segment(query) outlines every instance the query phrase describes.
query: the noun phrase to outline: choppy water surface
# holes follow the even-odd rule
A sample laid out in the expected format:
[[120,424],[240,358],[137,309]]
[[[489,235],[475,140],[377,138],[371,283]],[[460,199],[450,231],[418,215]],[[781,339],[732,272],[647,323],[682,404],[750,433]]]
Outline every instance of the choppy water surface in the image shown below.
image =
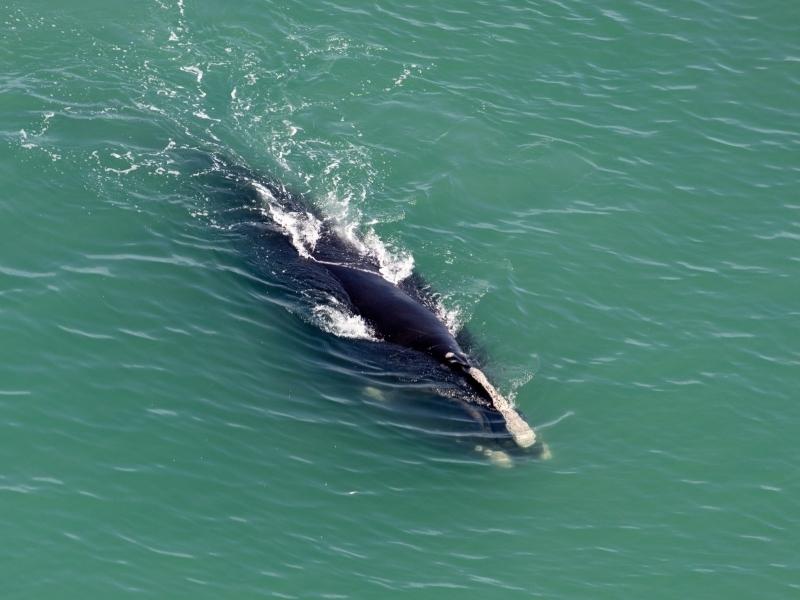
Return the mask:
[[[386,3],[156,0],[112,3],[13,1],[0,7],[0,137],[2,141],[0,223],[0,579],[4,597],[305,598],[793,598],[800,587],[797,460],[800,288],[800,69],[799,9],[790,3],[502,2]],[[481,346],[487,372],[540,429],[554,457],[502,469],[448,433],[422,398],[429,391],[398,375],[370,370],[367,334],[337,313],[300,304],[225,224],[225,203],[196,177],[196,157],[214,152],[290,183],[379,253],[390,277],[403,277],[412,265],[440,292],[441,310],[454,328],[466,327]]]

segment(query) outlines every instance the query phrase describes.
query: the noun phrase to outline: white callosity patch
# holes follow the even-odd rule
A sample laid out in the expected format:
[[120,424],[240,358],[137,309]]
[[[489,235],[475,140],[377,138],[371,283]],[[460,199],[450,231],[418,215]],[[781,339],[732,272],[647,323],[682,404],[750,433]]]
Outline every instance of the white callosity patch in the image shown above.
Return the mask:
[[503,450],[487,448],[483,448],[479,446],[475,448],[489,459],[495,466],[506,468],[510,468],[514,465],[510,455]]
[[386,402],[387,398],[385,392],[378,388],[371,386],[366,386],[363,390],[364,394],[371,399],[376,400],[382,402]]
[[483,386],[489,396],[491,397],[494,408],[502,415],[506,423],[506,427],[518,445],[524,448],[532,446],[536,441],[536,435],[532,428],[526,423],[514,408],[490,383],[482,371],[472,366],[468,372],[478,383]]

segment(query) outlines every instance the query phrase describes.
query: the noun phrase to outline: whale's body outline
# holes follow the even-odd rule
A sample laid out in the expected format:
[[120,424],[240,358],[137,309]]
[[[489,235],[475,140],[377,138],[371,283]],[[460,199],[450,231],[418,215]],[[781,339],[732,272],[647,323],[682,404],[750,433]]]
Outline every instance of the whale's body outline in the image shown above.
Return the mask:
[[[380,340],[426,354],[464,380],[477,396],[475,404],[494,413],[500,419],[482,420],[476,411],[468,411],[484,429],[495,433],[498,420],[519,448],[530,448],[536,443],[536,434],[510,402],[500,394],[462,348],[454,335],[411,285],[393,283],[382,276],[374,260],[339,234],[327,219],[320,215],[313,205],[278,182],[258,176],[243,167],[232,168],[229,162],[213,157],[214,170],[235,187],[235,193],[243,193],[249,198],[251,206],[269,227],[269,233],[278,233],[293,249],[304,267],[319,266],[338,283],[340,300],[343,293],[350,308],[367,322]],[[286,212],[312,220],[321,225],[314,242],[307,246],[285,219]],[[416,272],[407,282],[418,276]]]

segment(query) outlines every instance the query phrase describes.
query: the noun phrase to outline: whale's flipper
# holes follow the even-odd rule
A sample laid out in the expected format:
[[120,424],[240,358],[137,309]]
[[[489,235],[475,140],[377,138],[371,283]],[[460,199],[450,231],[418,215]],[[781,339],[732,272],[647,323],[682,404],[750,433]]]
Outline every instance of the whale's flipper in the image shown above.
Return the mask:
[[468,375],[473,379],[475,383],[483,389],[485,393],[491,401],[494,409],[498,411],[503,417],[508,431],[519,446],[523,448],[527,448],[533,446],[536,441],[536,435],[534,431],[530,426],[520,415],[507,399],[502,396],[492,385],[481,370],[473,366],[467,370]]

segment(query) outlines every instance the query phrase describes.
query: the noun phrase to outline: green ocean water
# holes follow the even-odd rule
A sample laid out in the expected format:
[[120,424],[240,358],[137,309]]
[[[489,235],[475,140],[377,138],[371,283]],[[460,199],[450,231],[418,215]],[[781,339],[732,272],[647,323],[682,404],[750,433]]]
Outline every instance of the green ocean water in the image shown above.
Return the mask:
[[[420,2],[147,0],[128,2],[11,0],[0,3],[0,592],[2,598],[722,598],[800,598],[800,483],[798,473],[800,338],[800,5],[789,2]],[[321,209],[380,239],[394,265],[412,262],[441,295],[442,309],[481,344],[486,372],[538,428],[554,456],[502,468],[408,413],[419,390],[398,381],[368,377],[349,357],[356,340],[332,334],[285,299],[218,219],[225,209],[196,176],[190,158],[214,152],[305,190]]]

